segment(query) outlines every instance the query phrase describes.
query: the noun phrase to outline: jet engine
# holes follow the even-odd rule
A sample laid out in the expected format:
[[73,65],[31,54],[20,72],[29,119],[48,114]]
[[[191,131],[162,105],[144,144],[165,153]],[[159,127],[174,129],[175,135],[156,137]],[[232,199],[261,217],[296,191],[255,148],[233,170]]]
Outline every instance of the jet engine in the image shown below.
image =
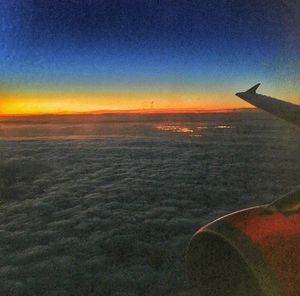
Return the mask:
[[205,226],[195,233],[189,244],[186,256],[186,265],[188,276],[196,291],[194,295],[208,296],[233,295],[246,296],[254,295],[265,296],[293,296],[300,295],[300,190],[289,194],[271,204],[239,211],[219,219]]

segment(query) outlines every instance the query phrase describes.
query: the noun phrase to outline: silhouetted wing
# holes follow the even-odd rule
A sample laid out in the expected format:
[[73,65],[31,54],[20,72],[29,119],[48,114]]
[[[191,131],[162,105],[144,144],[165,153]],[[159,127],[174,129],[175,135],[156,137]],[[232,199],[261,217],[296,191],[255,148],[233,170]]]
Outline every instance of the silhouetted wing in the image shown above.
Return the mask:
[[285,120],[297,125],[300,126],[300,106],[290,103],[274,98],[256,93],[257,88],[259,87],[260,83],[259,83],[247,90],[248,91],[236,93],[237,96],[248,102],[253,105],[270,113]]
[[[300,191],[295,191],[270,204],[242,210],[220,218],[199,229],[192,238],[186,252],[186,264],[187,274],[193,289],[191,295],[211,296],[228,295],[246,296],[250,295],[279,296],[291,296],[300,295]],[[255,93],[260,84],[257,84],[245,92],[235,94],[250,103],[277,116],[300,126],[300,106]]]

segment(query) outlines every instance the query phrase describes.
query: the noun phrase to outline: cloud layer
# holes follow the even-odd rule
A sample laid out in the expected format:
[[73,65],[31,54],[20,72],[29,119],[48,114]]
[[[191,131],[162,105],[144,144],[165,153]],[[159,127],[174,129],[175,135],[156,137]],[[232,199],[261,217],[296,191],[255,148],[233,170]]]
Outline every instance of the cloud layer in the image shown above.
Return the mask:
[[269,127],[262,121],[246,121],[241,125],[236,118],[234,128],[222,129],[208,128],[201,137],[194,137],[189,133],[178,133],[168,130],[157,130],[156,136],[146,136],[141,133],[135,136],[116,136],[74,140],[0,140],[0,276],[0,295],[7,295],[151,295],[183,295],[189,286],[184,272],[184,253],[191,235],[201,226],[215,218],[233,210],[270,201],[296,187],[300,176],[298,151],[300,142],[297,132],[276,124]]

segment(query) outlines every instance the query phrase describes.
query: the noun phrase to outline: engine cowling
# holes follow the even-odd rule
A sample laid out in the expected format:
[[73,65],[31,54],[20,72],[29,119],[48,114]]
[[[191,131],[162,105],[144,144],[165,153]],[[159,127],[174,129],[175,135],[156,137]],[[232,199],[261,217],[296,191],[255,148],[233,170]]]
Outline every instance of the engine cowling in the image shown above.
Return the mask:
[[300,296],[300,190],[289,194],[271,204],[242,210],[221,218],[203,227],[196,232],[190,242],[186,254],[186,268],[188,277],[195,290],[195,295],[208,296],[221,295],[258,296]]

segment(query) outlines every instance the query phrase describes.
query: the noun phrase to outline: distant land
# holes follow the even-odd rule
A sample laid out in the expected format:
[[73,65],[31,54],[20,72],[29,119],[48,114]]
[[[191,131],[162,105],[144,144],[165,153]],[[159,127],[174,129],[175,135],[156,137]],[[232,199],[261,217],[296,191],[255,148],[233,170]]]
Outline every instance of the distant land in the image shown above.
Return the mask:
[[89,115],[112,114],[188,114],[199,113],[203,114],[208,113],[221,113],[236,112],[253,111],[257,109],[252,107],[253,108],[240,108],[218,109],[141,109],[119,110],[101,110],[82,112],[70,112],[66,111],[51,113],[37,113],[29,114],[31,113],[11,114],[0,114],[0,117],[9,117],[18,116],[22,117],[33,116],[45,116],[76,115]]

